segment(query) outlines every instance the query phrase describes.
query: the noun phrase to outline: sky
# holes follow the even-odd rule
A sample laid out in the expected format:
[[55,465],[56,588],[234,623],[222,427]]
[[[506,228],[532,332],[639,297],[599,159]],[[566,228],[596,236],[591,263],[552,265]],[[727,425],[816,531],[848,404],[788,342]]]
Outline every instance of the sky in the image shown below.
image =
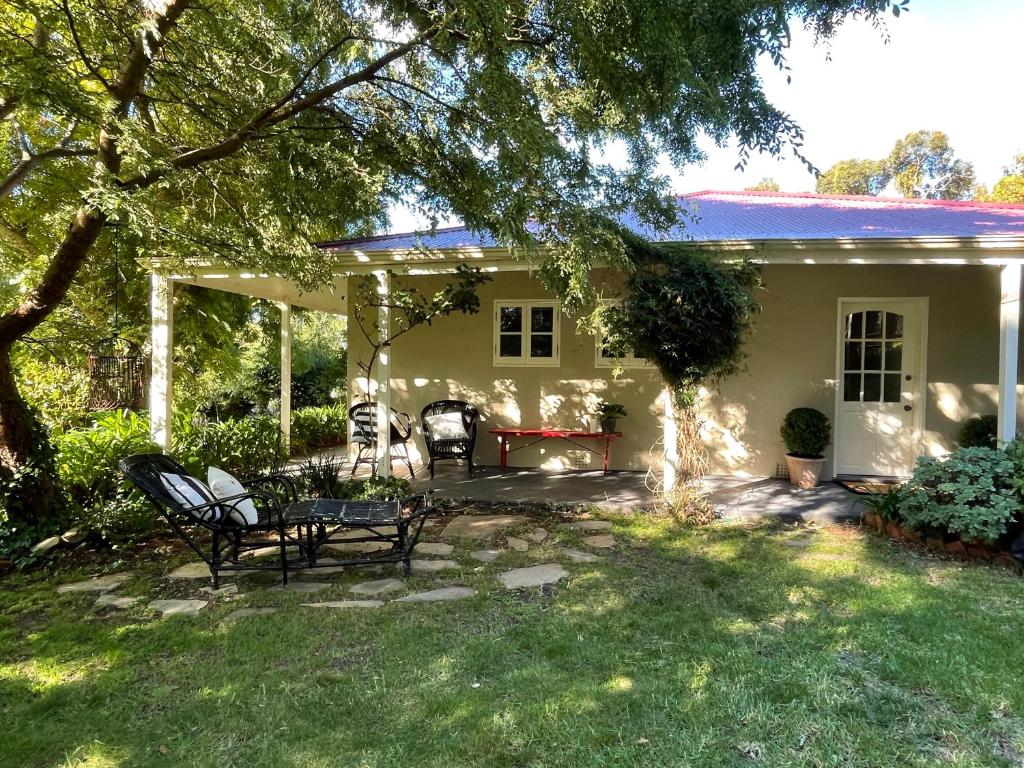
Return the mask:
[[[828,47],[813,45],[813,38],[795,24],[793,42],[787,56],[792,82],[765,60],[760,70],[769,99],[799,122],[805,133],[804,153],[822,172],[839,160],[854,158],[878,159],[887,156],[896,140],[915,130],[944,130],[958,156],[973,163],[979,181],[991,187],[1016,154],[1024,152],[1024,100],[1020,96],[1021,31],[1024,27],[1024,0],[910,0],[910,12],[885,19],[889,41],[867,22],[846,22]],[[737,153],[735,145],[719,148],[709,142],[704,147],[709,157],[704,163],[678,170],[665,163],[660,170],[669,177],[674,194],[704,190],[737,190],[754,185],[764,177],[772,177],[784,191],[814,191],[815,178],[793,157],[752,156],[743,172],[736,171]],[[401,232],[428,226],[407,209],[395,208],[389,232]]]

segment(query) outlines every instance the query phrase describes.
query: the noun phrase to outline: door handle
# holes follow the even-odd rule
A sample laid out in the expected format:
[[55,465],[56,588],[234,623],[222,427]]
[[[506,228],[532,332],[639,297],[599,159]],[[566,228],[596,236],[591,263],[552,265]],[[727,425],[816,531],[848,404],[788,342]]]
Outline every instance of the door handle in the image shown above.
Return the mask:
[[903,408],[904,411],[908,412],[912,411],[912,406],[910,405],[904,405]]

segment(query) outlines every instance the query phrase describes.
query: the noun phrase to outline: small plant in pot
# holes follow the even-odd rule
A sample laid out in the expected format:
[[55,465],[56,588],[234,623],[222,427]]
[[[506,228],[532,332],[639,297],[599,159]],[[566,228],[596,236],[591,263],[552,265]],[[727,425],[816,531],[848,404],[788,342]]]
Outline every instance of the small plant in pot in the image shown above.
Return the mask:
[[601,431],[605,433],[612,433],[616,431],[617,419],[624,417],[628,414],[622,404],[600,402],[596,410],[595,415],[600,423]]
[[805,489],[815,487],[819,481],[825,460],[823,453],[830,442],[830,422],[826,415],[814,408],[797,408],[790,411],[784,418],[780,432],[788,452],[786,458],[791,484]]

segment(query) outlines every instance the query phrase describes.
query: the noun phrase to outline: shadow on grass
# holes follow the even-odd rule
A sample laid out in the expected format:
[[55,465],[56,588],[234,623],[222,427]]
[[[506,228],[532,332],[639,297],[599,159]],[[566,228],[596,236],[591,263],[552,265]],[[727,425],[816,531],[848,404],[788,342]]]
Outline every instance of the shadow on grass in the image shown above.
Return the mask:
[[273,615],[228,622],[224,605],[199,618],[127,623],[115,617],[75,620],[84,599],[61,601],[45,626],[23,633],[10,623],[0,636],[5,658],[0,679],[0,708],[8,725],[0,760],[9,765],[410,766],[750,765],[853,765],[961,763],[1010,765],[1021,746],[1021,701],[1023,588],[1013,575],[916,557],[850,529],[811,530],[784,526],[726,526],[682,531],[661,520],[638,518],[615,530],[622,546],[597,565],[570,565],[571,579],[548,590],[504,591],[497,583],[495,566],[443,580],[471,584],[480,594],[467,601],[434,605],[394,604],[367,612],[299,609],[306,596],[273,595],[285,609]]

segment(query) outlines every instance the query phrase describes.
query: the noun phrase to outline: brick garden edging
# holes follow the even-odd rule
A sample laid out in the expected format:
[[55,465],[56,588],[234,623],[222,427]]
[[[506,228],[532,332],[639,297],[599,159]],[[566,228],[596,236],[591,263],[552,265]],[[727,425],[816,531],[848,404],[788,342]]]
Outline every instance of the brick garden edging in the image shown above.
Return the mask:
[[937,552],[943,552],[963,559],[984,561],[1003,566],[1018,567],[1017,563],[1009,552],[981,542],[965,542],[958,538],[947,541],[933,536],[923,537],[911,529],[904,527],[893,521],[885,521],[874,512],[869,510],[862,515],[862,521],[864,525],[880,533],[884,533],[894,540],[907,542],[923,546],[929,550]]

